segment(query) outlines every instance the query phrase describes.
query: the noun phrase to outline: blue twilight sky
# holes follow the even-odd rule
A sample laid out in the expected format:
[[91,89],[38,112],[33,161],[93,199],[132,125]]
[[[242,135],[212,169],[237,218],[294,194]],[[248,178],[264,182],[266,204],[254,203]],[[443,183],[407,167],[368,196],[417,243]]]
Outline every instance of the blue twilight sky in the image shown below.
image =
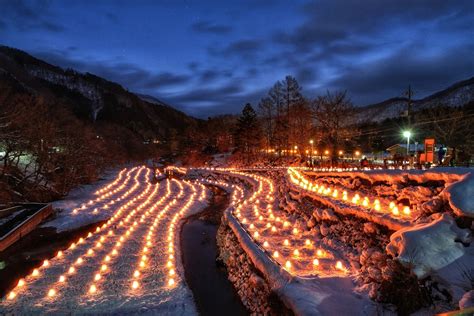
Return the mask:
[[415,97],[420,98],[458,81],[474,76],[474,1],[419,0],[321,0],[317,1],[289,0],[215,0],[96,1],[88,0],[76,1],[70,0],[50,1],[0,0],[0,44],[18,48],[56,65],[87,71],[117,82],[132,91],[152,95],[190,114],[201,117],[217,114],[239,112],[245,102],[257,103],[275,81],[289,74],[297,78],[307,96],[314,96],[329,90],[347,90],[355,105],[362,105],[401,95],[409,83],[414,87]]

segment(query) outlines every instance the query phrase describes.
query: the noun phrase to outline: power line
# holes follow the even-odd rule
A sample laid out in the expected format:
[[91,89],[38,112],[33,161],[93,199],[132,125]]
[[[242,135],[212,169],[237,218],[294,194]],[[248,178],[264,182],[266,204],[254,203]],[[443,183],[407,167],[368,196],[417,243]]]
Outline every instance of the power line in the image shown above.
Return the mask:
[[[441,119],[438,119],[423,121],[413,124],[413,127],[421,125],[423,125],[431,123],[437,123],[451,120],[458,119],[464,120],[474,116],[474,114],[464,116],[460,117],[459,116]],[[375,134],[382,132],[398,129],[397,128],[397,126],[389,127],[389,128],[370,130],[372,131],[366,131],[360,134],[358,134],[358,136],[362,136],[366,135]]]

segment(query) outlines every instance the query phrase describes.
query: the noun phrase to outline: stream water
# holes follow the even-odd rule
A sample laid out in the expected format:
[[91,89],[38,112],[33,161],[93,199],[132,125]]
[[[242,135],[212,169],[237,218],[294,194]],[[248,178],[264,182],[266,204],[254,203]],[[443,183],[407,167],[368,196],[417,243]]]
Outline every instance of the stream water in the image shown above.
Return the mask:
[[225,268],[216,264],[216,258],[218,251],[216,240],[217,231],[223,213],[229,202],[229,196],[222,190],[215,187],[211,187],[214,193],[213,197],[208,207],[202,212],[187,219],[183,226],[181,233],[181,247],[186,281],[192,291],[200,315],[248,315],[247,310],[241,302],[239,297],[232,284],[227,278]]

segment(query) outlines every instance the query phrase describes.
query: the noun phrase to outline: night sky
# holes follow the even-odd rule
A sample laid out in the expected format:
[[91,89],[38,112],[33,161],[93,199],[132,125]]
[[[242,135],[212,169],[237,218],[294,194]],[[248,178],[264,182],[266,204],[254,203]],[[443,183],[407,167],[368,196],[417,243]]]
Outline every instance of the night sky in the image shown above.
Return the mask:
[[416,98],[421,98],[460,80],[474,76],[474,1],[429,0],[425,1],[386,1],[380,0],[360,1],[302,1],[288,0],[182,1],[178,0],[162,1],[40,1],[0,0],[0,44],[18,48],[56,65],[93,73],[119,83],[131,91],[152,95],[190,114],[201,117],[217,114],[239,112],[246,101],[256,104],[276,80],[292,75],[297,78],[307,96],[321,94],[328,90],[347,90],[355,105],[363,105],[402,95],[409,83],[413,86]]

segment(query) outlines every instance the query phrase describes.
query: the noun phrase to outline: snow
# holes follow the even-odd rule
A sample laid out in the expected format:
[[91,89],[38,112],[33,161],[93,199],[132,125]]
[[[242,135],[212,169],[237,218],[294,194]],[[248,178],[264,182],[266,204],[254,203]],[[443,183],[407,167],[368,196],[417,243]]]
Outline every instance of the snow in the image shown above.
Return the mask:
[[443,193],[446,197],[451,207],[456,214],[462,216],[462,215],[474,218],[474,175],[471,171],[463,177],[460,181],[453,183],[448,186]]
[[459,308],[461,309],[474,308],[474,290],[472,290],[470,291],[465,293],[461,300],[459,302]]
[[[413,227],[402,229],[394,233],[390,238],[390,242],[386,247],[387,252],[398,259],[402,264],[412,267],[413,271],[419,278],[423,278],[435,271],[439,270],[466,255],[471,255],[466,253],[466,248],[462,243],[471,243],[471,236],[469,230],[459,228],[452,217],[447,214],[441,214],[437,219],[427,224],[420,224]],[[472,262],[474,265],[474,257],[471,256]]]
[[[115,198],[123,198],[124,190],[120,190],[110,197],[105,200],[101,203],[87,204],[94,199],[94,193],[100,188],[107,185],[113,180],[118,178],[120,170],[114,169],[106,172],[101,180],[91,184],[81,186],[74,189],[63,199],[52,203],[53,207],[57,212],[56,217],[52,220],[42,224],[42,227],[54,227],[60,232],[77,228],[90,224],[102,221],[108,219],[112,214],[114,209],[111,205],[120,206],[126,202],[125,200],[112,204],[106,203],[111,201]],[[145,175],[142,169],[140,176],[140,180],[145,181]],[[132,174],[137,168],[128,169],[128,174]],[[81,210],[76,214],[72,214],[75,209]],[[126,186],[130,183],[131,179],[125,182]],[[93,213],[96,208],[97,212]],[[84,205],[84,209],[80,208]],[[104,206],[107,204],[106,209]]]
[[[272,194],[268,183],[259,184],[263,177],[242,173],[240,169],[226,169],[212,168],[206,170],[208,177],[234,183],[233,188],[245,192],[245,201],[236,202],[225,212],[225,217],[237,238],[257,269],[263,274],[273,290],[295,314],[308,315],[331,314],[352,314],[358,310],[360,314],[391,313],[369,299],[367,293],[354,280],[359,270],[347,264],[353,258],[343,244],[331,243],[322,243],[305,230],[304,213],[299,217],[290,209],[301,207],[304,196],[310,196],[327,207],[313,210],[313,216],[330,222],[336,218],[334,212],[349,216],[362,217],[368,221],[364,227],[371,223],[378,223],[394,231],[386,251],[406,265],[410,265],[420,279],[430,275],[452,294],[453,300],[458,301],[472,287],[466,278],[466,271],[474,271],[474,248],[471,244],[470,230],[458,228],[454,218],[448,213],[439,213],[427,217],[420,216],[418,208],[431,206],[439,212],[437,200],[443,197],[464,211],[470,208],[472,184],[470,180],[471,168],[440,168],[429,170],[326,171],[322,172],[304,171],[304,173],[333,183],[332,189],[344,182],[326,179],[346,177],[350,179],[361,178],[373,184],[380,181],[388,183],[389,195],[379,192],[382,188],[375,186],[376,190],[356,191],[349,193],[351,197],[356,193],[368,195],[371,202],[377,197],[384,206],[383,196],[392,196],[396,199],[407,199],[413,207],[411,215],[375,212],[369,208],[344,201],[329,194],[314,192],[308,182],[299,182],[288,191],[286,177],[278,179],[284,187],[279,189],[286,198],[286,204],[274,203],[267,196]],[[328,252],[331,266],[311,268],[310,259],[318,256],[310,249],[305,249],[304,239],[310,239],[314,246]],[[275,217],[290,223],[290,229],[285,229],[270,220],[271,213]],[[346,273],[337,273],[332,266],[337,259],[344,263]],[[422,185],[428,181],[439,181],[439,187],[426,187]],[[272,233],[265,224],[270,222],[279,229],[276,233]],[[276,169],[251,168],[246,170],[268,172]],[[263,215],[263,223],[254,213],[256,209]],[[299,248],[299,258],[292,257],[292,251]],[[282,246],[283,239],[288,239],[290,246]],[[291,269],[285,266],[285,260],[291,260]],[[300,230],[297,235],[293,237],[292,228]],[[276,250],[280,253],[278,259],[271,254]],[[273,206],[272,213],[268,209],[268,204]],[[464,285],[458,284],[464,277]],[[444,192],[452,194],[447,197]]]
[[[282,209],[275,207],[276,203],[273,199],[273,185],[270,179],[236,171],[226,170],[208,170],[202,172],[204,177],[212,177],[234,184],[230,187],[234,190],[231,205],[225,212],[225,219],[254,265],[264,276],[271,288],[290,309],[297,315],[324,315],[328,314],[347,315],[354,315],[354,311],[361,315],[374,314],[377,307],[368,297],[366,293],[358,290],[354,281],[355,273],[345,259],[340,248],[331,247],[316,239],[312,232],[305,230],[306,224],[305,220],[297,216],[288,214]],[[342,263],[343,267],[342,271],[335,268],[338,261]],[[312,262],[317,257],[320,265],[316,266]],[[285,261],[291,261],[291,268],[286,267]],[[255,209],[262,215],[262,220],[255,214]],[[276,232],[271,230],[268,223],[277,228]],[[278,251],[278,257],[274,257],[274,251]],[[293,250],[299,250],[299,254],[295,255]],[[288,246],[283,242],[288,239]],[[259,232],[258,238],[253,234]],[[323,216],[331,216],[326,212]],[[282,225],[288,221],[288,226]],[[322,251],[321,255],[318,250]]]
[[[100,201],[92,200],[92,204],[74,214],[70,208],[81,205],[87,192],[91,193],[95,187],[85,190],[63,205],[69,205],[69,215],[64,214],[53,224],[62,229],[69,229],[73,223],[67,217],[72,217],[84,224],[90,220],[109,216],[108,221],[99,228],[80,239],[45,265],[38,268],[38,276],[29,275],[24,278],[26,285],[13,289],[16,296],[12,299],[5,298],[0,304],[0,314],[68,314],[72,313],[93,314],[130,314],[195,315],[197,312],[191,292],[183,280],[184,273],[181,261],[179,234],[169,235],[171,231],[179,231],[183,218],[189,215],[200,211],[206,204],[205,198],[207,190],[204,186],[179,180],[166,180],[153,185],[147,181],[150,177],[151,170],[143,168],[126,169],[128,177],[123,177],[120,183],[114,184],[100,195],[107,197]],[[169,285],[169,264],[168,249],[171,243],[176,252],[171,264],[174,268],[174,285]],[[98,205],[103,205],[126,195],[126,198],[93,216],[88,214]],[[89,290],[92,285],[96,285],[97,292],[92,294]],[[47,296],[51,288],[56,291],[53,297]],[[132,288],[132,279],[138,282],[138,288]],[[65,276],[65,282],[59,282],[60,276]],[[76,268],[72,273],[68,272],[71,267]],[[135,277],[135,270],[139,270],[139,275]],[[98,273],[100,278],[94,279]]]

